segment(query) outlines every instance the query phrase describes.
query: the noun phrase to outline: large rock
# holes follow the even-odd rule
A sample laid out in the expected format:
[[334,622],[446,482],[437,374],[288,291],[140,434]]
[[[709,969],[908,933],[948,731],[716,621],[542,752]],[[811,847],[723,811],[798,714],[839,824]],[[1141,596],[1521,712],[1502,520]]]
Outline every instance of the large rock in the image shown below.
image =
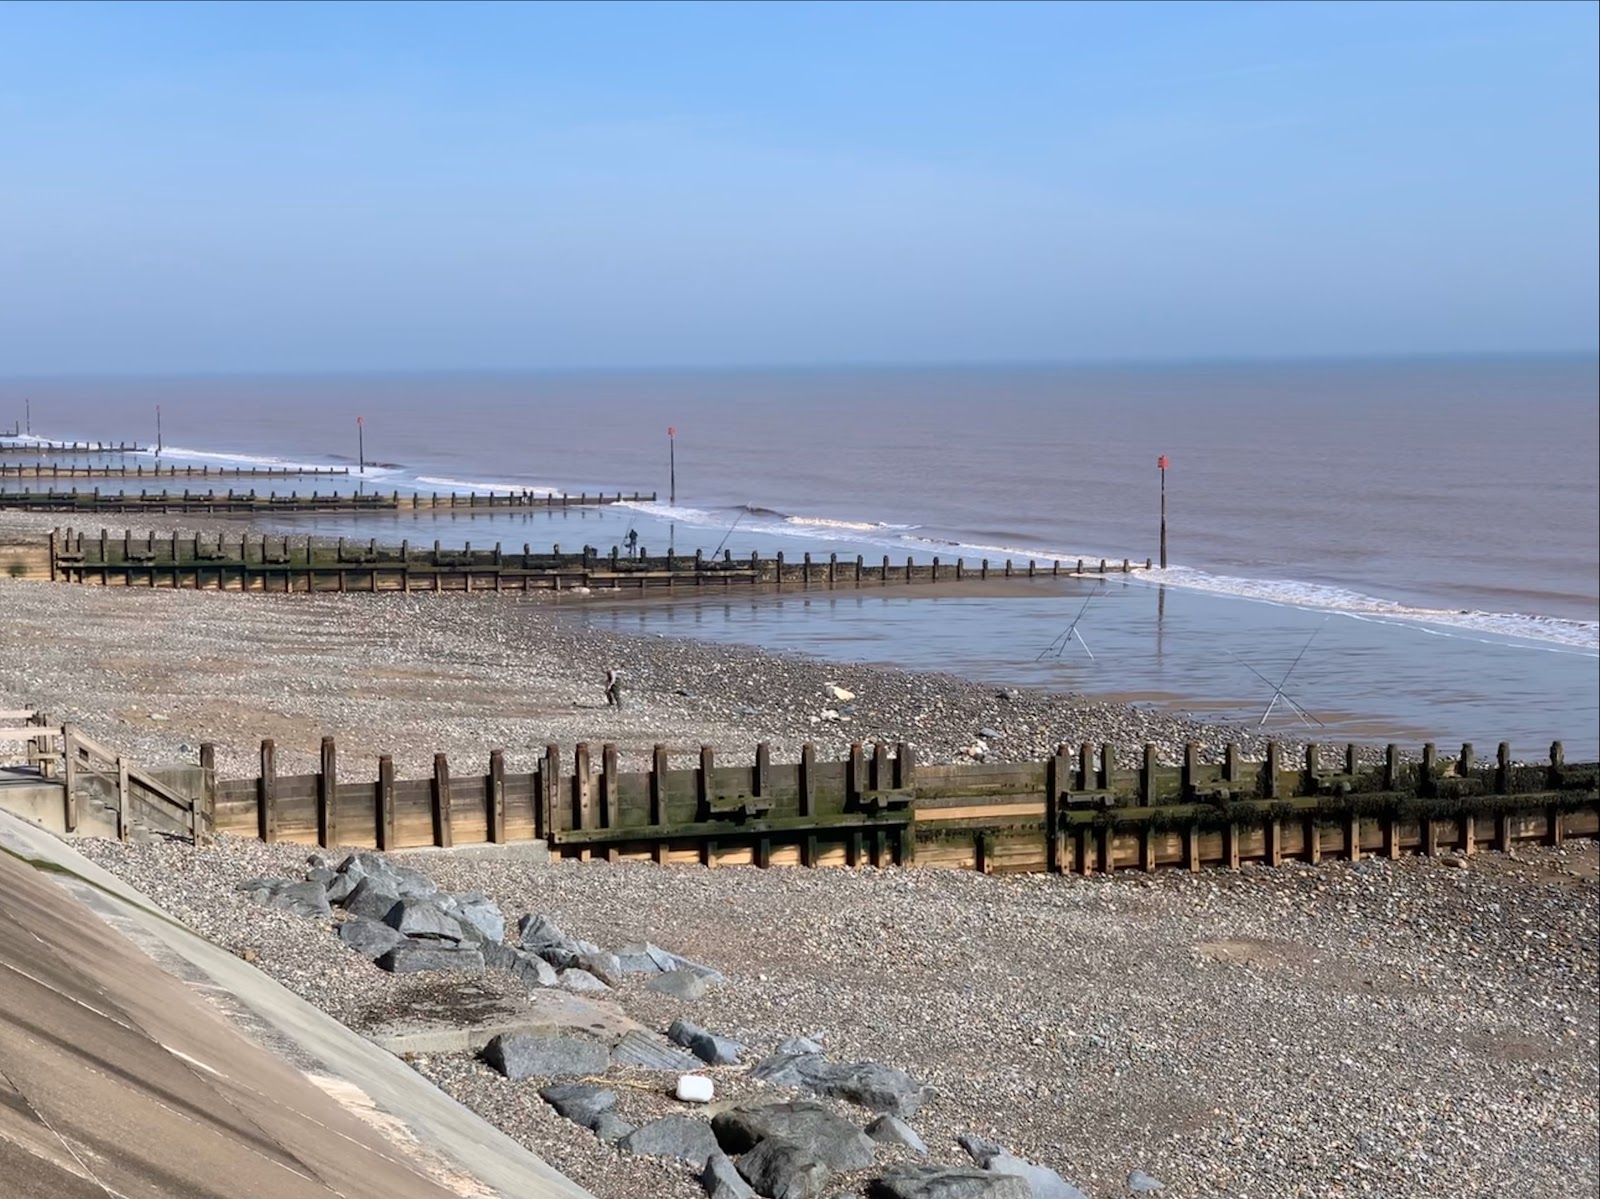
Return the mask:
[[976,1169],[919,1165],[894,1168],[868,1183],[866,1194],[869,1199],[1031,1199],[1027,1185],[1022,1179],[1007,1175],[999,1175]]
[[408,937],[458,943],[465,939],[461,924],[444,910],[432,898],[403,898],[394,904],[384,918],[385,923]]
[[346,946],[368,958],[375,959],[407,941],[406,937],[384,923],[363,917],[357,916],[348,919],[338,926],[337,935]]
[[1142,1170],[1135,1169],[1127,1176],[1126,1187],[1131,1193],[1140,1194],[1153,1193],[1165,1189],[1165,1184],[1160,1180]]
[[416,870],[394,864],[373,852],[359,851],[347,856],[337,869],[342,873],[358,872],[365,880],[373,882],[376,888],[400,898],[424,898],[436,894],[439,888],[427,876]]
[[697,1058],[667,1044],[655,1035],[640,1029],[630,1029],[612,1049],[611,1058],[614,1064],[631,1066],[640,1068],[675,1072],[694,1071],[702,1066]]
[[389,912],[399,901],[399,897],[385,889],[381,881],[363,877],[358,881],[341,902],[346,911],[356,915],[375,920],[384,921]]
[[506,922],[497,904],[480,893],[470,892],[440,897],[439,902],[440,909],[457,920],[469,940],[497,943],[503,942],[506,929]]
[[575,967],[557,971],[558,985],[567,990],[578,992],[592,992],[610,990],[604,982],[587,971]]
[[395,973],[405,973],[435,971],[481,971],[484,967],[484,959],[477,948],[438,941],[419,941],[407,939],[376,958],[376,964],[382,969]]
[[618,1142],[620,1147],[634,1154],[676,1157],[689,1162],[698,1168],[703,1168],[711,1155],[719,1151],[717,1141],[710,1128],[705,1122],[681,1115],[667,1115],[640,1126]]
[[636,1127],[611,1111],[603,1111],[598,1117],[592,1129],[596,1137],[604,1141],[611,1142],[619,1141],[634,1131]]
[[608,1048],[599,1042],[571,1036],[510,1033],[495,1036],[485,1048],[482,1055],[487,1064],[513,1080],[534,1077],[578,1077],[603,1074],[610,1063]]
[[647,943],[633,944],[621,948],[616,951],[620,967],[624,973],[654,974],[660,972],[661,968],[652,952],[665,953],[658,948]]
[[754,1199],[754,1192],[728,1157],[721,1153],[715,1153],[709,1158],[700,1176],[699,1181],[710,1199]]
[[262,905],[287,910],[303,916],[318,918],[332,915],[324,887],[314,882],[296,882],[286,879],[251,879],[238,885],[236,889]]
[[703,978],[689,971],[683,970],[674,970],[666,973],[657,973],[648,978],[644,985],[646,989],[688,1002],[692,1002],[703,998],[708,985]]
[[714,1117],[711,1126],[723,1150],[734,1155],[746,1153],[766,1140],[781,1140],[796,1146],[831,1169],[843,1172],[865,1169],[871,1166],[875,1157],[876,1144],[852,1124],[834,1115],[819,1103],[804,1102],[753,1104],[727,1110]]
[[579,959],[579,967],[610,987],[620,986],[623,973],[619,960],[616,955],[600,950],[591,952],[586,950]]
[[339,904],[343,902],[360,882],[360,877],[353,877],[347,873],[332,872],[332,878],[323,881],[324,888],[330,903]]
[[663,973],[675,970],[686,970],[699,976],[710,982],[724,982],[724,976],[716,969],[647,943],[645,949]]
[[614,1108],[617,1098],[615,1091],[595,1084],[572,1083],[551,1085],[539,1090],[540,1097],[566,1119],[592,1129],[602,1113]]
[[784,1140],[767,1138],[737,1160],[737,1169],[757,1192],[772,1199],[820,1199],[831,1171],[828,1166],[814,1157],[808,1149]]
[[669,1040],[690,1050],[702,1061],[710,1065],[737,1065],[740,1055],[747,1050],[741,1043],[715,1035],[700,1027],[681,1019],[675,1019],[669,1027],[667,1035]]
[[487,941],[478,945],[489,967],[511,973],[531,989],[556,986],[559,980],[556,970],[541,959],[502,942],[492,942]]
[[1088,1199],[1084,1192],[1067,1182],[1055,1170],[1016,1157],[994,1143],[973,1135],[964,1135],[958,1138],[958,1142],[986,1172],[1020,1178],[1026,1185],[1031,1199]]
[[883,1114],[867,1125],[864,1130],[866,1136],[877,1143],[903,1146],[923,1156],[927,1156],[928,1150],[926,1144],[917,1132],[906,1122],[891,1114]]
[[778,1085],[790,1086],[845,1100],[873,1110],[911,1118],[929,1096],[930,1089],[918,1083],[903,1071],[871,1062],[830,1063],[821,1054],[775,1054],[759,1063],[751,1072],[752,1078]]

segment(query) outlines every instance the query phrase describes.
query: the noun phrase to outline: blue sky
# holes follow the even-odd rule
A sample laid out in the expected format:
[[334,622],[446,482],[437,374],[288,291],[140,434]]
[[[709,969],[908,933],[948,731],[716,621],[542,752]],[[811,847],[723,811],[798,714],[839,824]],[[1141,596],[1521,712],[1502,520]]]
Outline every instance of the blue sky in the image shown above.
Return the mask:
[[388,369],[1016,361],[1594,349],[1598,334],[1597,4],[973,4],[0,5],[0,372]]

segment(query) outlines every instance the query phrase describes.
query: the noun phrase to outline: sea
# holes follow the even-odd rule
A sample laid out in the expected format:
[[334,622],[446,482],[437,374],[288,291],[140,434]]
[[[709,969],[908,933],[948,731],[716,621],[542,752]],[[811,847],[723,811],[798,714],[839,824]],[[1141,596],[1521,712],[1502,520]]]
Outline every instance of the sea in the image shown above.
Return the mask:
[[[618,631],[750,644],[856,662],[944,671],[992,683],[1085,693],[1327,742],[1471,743],[1484,755],[1506,740],[1517,757],[1536,761],[1560,738],[1570,760],[1600,758],[1600,360],[1593,354],[1054,366],[676,371],[0,378],[0,427],[55,440],[137,441],[164,464],[346,466],[354,473],[336,485],[379,491],[655,492],[654,501],[544,512],[277,517],[274,531],[456,545],[627,547],[673,551],[955,562],[1158,561],[1164,487],[1169,568],[1056,583],[1021,595],[859,592],[587,604],[572,617]],[[325,479],[259,481],[260,492],[333,488]]]

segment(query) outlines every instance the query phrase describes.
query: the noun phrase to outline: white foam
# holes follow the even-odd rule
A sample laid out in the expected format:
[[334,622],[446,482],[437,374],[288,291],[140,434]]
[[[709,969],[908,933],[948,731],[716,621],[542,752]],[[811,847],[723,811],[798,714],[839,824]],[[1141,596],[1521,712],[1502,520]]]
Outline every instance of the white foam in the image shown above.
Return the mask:
[[827,518],[786,515],[782,519],[786,525],[810,528],[871,532],[889,530],[904,530],[913,529],[920,526],[881,522],[851,521]]
[[528,484],[472,481],[431,476],[418,476],[415,485],[419,487],[434,487],[456,489],[481,493],[489,492],[500,493],[522,493],[527,492],[542,495],[554,495],[559,493],[556,489]]
[[[316,464],[299,462],[266,455],[257,455],[220,451],[202,450],[176,446],[164,446],[159,457],[164,460],[174,458],[204,462],[226,463],[245,467],[256,466],[280,470],[319,472],[327,472],[334,464],[326,463]],[[376,467],[369,463],[366,469],[366,477],[394,474],[393,470]],[[143,456],[157,457],[153,449],[140,451]],[[352,466],[350,470],[352,478],[358,477],[357,468]]]

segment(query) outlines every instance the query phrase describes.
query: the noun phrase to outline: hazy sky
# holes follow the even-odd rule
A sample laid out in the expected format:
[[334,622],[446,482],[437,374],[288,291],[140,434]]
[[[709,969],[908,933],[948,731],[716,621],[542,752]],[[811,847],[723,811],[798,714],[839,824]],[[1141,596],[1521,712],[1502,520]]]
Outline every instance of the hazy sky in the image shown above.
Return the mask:
[[971,361],[1595,348],[1598,335],[1597,4],[1008,4],[975,5],[11,4],[0,5],[0,373]]

